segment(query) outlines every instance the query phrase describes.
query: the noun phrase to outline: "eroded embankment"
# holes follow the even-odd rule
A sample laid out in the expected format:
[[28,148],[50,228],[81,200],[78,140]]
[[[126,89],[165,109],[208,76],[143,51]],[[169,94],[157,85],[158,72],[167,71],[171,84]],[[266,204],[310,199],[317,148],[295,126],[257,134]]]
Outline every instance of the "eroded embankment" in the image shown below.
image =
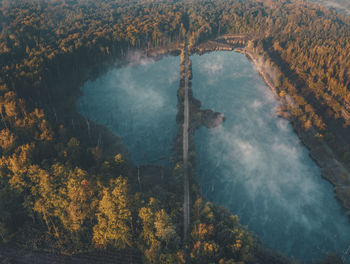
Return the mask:
[[[284,89],[277,84],[276,76],[278,70],[272,67],[266,61],[262,55],[258,50],[251,47],[253,45],[247,45],[249,41],[254,39],[251,37],[238,35],[236,36],[224,36],[217,39],[217,46],[214,40],[200,45],[194,48],[194,52],[201,54],[212,51],[229,50],[233,50],[245,54],[252,62],[264,81],[280,102],[280,106],[276,112],[277,115],[290,121],[295,131],[302,142],[310,151],[310,156],[318,165],[321,169],[323,177],[331,183],[334,187],[335,195],[342,205],[349,213],[350,207],[350,197],[349,192],[350,188],[349,173],[348,169],[341,163],[332,149],[325,140],[319,137],[318,132],[312,126],[306,130],[302,124],[292,113],[298,106],[291,96],[286,93]],[[278,74],[283,74],[280,70]]]

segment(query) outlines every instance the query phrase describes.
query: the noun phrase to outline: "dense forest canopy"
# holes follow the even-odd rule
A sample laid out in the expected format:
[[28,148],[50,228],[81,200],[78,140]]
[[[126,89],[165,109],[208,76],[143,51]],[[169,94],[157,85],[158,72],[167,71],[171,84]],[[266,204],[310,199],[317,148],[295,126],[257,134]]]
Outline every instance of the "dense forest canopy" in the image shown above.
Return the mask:
[[[19,1],[5,0],[0,3],[0,153],[0,243],[16,243],[28,248],[75,252],[96,248],[137,248],[148,263],[176,263],[185,261],[181,244],[181,224],[182,188],[175,186],[179,179],[169,177],[169,185],[156,184],[141,193],[137,186],[137,179],[132,177],[132,166],[120,153],[122,149],[114,148],[112,156],[110,149],[98,143],[99,132],[88,136],[85,123],[72,112],[65,112],[71,102],[68,98],[77,96],[81,83],[94,76],[92,72],[101,71],[116,60],[122,60],[131,49],[161,48],[180,43],[187,37],[192,47],[209,39],[225,34],[247,34],[253,39],[249,45],[282,73],[276,78],[287,94],[293,98],[298,107],[293,113],[302,123],[305,129],[315,128],[320,138],[328,140],[344,163],[350,165],[350,152],[348,127],[350,120],[350,18],[337,12],[309,2],[289,0],[249,1],[240,0],[196,1],[149,1],[37,0]],[[231,263],[235,261],[254,262],[258,242],[239,222],[237,218],[223,209],[203,200],[198,193],[194,192],[191,257],[194,263],[203,263],[203,259],[217,263]]]

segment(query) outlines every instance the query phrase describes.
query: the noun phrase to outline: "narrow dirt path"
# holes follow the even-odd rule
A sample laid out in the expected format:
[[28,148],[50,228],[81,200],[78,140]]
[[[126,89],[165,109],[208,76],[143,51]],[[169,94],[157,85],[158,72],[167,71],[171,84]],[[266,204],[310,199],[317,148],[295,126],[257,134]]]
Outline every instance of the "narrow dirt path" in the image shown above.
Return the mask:
[[189,70],[188,64],[188,60],[187,39],[184,45],[184,49],[185,61],[184,59],[185,67],[185,75],[184,98],[184,112],[183,135],[183,158],[184,180],[184,240],[185,244],[187,243],[189,238],[188,233],[189,235],[190,219],[190,205],[189,184],[188,161],[188,146],[189,114],[189,102],[188,87],[189,83],[188,68]]

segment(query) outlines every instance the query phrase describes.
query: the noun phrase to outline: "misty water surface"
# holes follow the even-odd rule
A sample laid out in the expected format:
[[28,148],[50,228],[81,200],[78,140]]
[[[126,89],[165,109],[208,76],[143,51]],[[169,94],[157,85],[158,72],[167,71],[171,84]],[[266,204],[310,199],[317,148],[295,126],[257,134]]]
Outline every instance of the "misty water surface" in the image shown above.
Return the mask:
[[130,157],[135,165],[150,164],[169,165],[173,141],[176,134],[177,92],[179,81],[179,67],[180,61],[179,57],[166,57],[159,61],[154,61],[150,59],[142,59],[136,54],[130,58],[130,63],[125,67],[119,68],[115,68],[93,81],[86,82],[81,88],[83,95],[79,99],[77,103],[78,111],[84,116],[98,124],[106,126],[117,135],[121,136],[124,144],[130,151]]
[[[307,149],[302,145],[288,122],[275,116],[275,108],[279,105],[252,65],[243,55],[232,52],[218,52],[199,56],[192,56],[193,64],[193,94],[202,101],[203,107],[222,112],[227,117],[223,126],[210,130],[201,127],[196,133],[197,170],[204,197],[229,208],[231,212],[240,216],[241,222],[261,238],[267,245],[288,255],[304,260],[320,257],[330,251],[342,252],[350,243],[350,225],[338,202],[334,198],[332,188],[320,175],[320,170],[309,157]],[[179,80],[179,58],[167,57],[157,62],[136,59],[128,66],[111,70],[94,81],[85,83],[81,89],[83,94],[77,104],[78,109],[83,115],[97,123],[108,127],[116,134],[122,137],[124,144],[130,149],[132,161],[137,165],[150,163],[168,165],[171,157],[171,149],[176,131],[176,96]]]
[[270,247],[301,260],[308,260],[320,257],[330,251],[342,253],[350,244],[350,227],[347,217],[334,197],[331,185],[321,178],[320,170],[308,155],[308,151],[301,143],[288,122],[275,116],[275,108],[279,105],[272,93],[255,70],[251,62],[242,54],[231,52],[217,52],[199,56],[192,56],[193,66],[193,95],[202,102],[202,106],[222,113],[227,117],[223,126],[210,130],[203,128],[196,132],[195,143],[197,158],[197,172],[204,196],[210,200],[229,208],[231,212],[240,216],[241,222],[256,234]]
[[311,0],[311,2],[318,3],[328,8],[334,8],[338,11],[345,14],[346,15],[350,15],[350,4],[348,0]]

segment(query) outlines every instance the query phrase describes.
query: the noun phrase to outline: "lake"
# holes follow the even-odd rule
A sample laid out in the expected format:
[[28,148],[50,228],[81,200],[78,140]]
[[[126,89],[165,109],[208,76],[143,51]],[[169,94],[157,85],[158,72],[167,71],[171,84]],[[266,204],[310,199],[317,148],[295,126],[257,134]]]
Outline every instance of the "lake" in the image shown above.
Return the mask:
[[[242,224],[246,226],[262,240],[266,246],[303,261],[309,261],[320,257],[331,251],[341,253],[350,245],[350,226],[346,215],[334,197],[332,186],[321,177],[320,170],[309,156],[308,150],[303,146],[289,122],[276,116],[275,112],[278,102],[257,72],[253,65],[244,55],[233,52],[213,52],[201,56],[195,55],[191,57],[193,62],[193,76],[192,85],[194,96],[201,101],[203,107],[223,113],[227,119],[222,126],[210,130],[203,127],[198,130],[195,137],[197,175],[204,197],[218,204],[226,206],[232,213],[239,216]],[[151,164],[171,167],[172,147],[176,133],[177,91],[179,83],[179,57],[165,57],[161,60],[141,59],[137,57],[124,67],[116,67],[92,81],[86,82],[81,88],[82,94],[77,103],[77,110],[87,118],[110,129],[114,133],[122,138],[124,144],[130,151],[129,159],[135,165]]]
[[247,225],[267,246],[304,261],[316,259],[330,251],[341,253],[350,245],[350,227],[348,219],[341,207],[334,197],[332,186],[322,178],[320,170],[309,156],[309,151],[300,141],[289,122],[276,116],[275,109],[279,104],[252,64],[244,55],[233,52],[217,52],[199,56],[192,56],[193,66],[193,95],[202,102],[202,107],[223,113],[227,118],[221,127],[210,130],[203,128],[196,132],[195,144],[197,156],[197,174],[205,197],[214,202],[225,206],[240,217],[242,224]]
[[77,102],[77,109],[82,115],[98,124],[106,126],[117,135],[121,137],[125,146],[129,149],[130,153],[128,159],[132,161],[134,165],[143,165],[148,164],[170,166],[170,162],[174,138],[176,134],[177,92],[179,81],[179,70],[180,58],[171,56],[166,57],[159,61],[155,61],[151,59],[142,59],[136,54],[128,59],[131,61],[124,67],[112,69],[95,80],[86,82],[81,88],[83,94]]

